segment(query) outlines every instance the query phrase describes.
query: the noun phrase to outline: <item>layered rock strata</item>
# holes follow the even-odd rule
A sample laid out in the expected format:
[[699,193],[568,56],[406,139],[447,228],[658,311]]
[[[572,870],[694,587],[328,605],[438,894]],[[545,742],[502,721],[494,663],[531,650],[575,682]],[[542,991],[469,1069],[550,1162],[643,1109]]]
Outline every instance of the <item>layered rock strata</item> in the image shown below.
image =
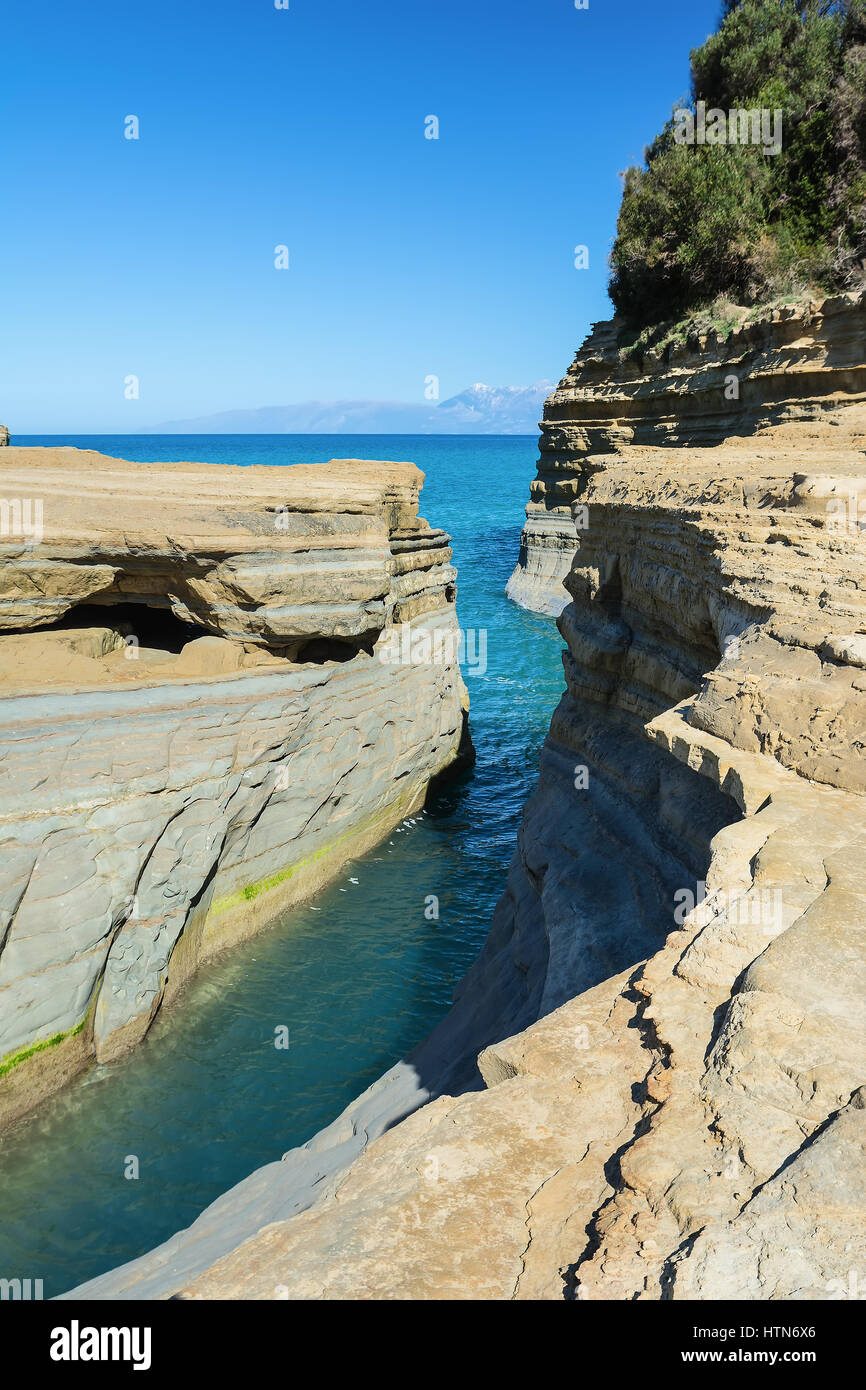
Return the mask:
[[855,393],[821,419],[784,422],[722,444],[632,445],[591,458],[575,483],[581,542],[566,581],[570,603],[560,615],[566,691],[554,715],[503,896],[481,956],[459,989],[452,1013],[430,1039],[310,1143],[246,1179],[165,1246],[77,1291],[78,1296],[289,1299],[823,1299],[855,1296],[866,1280],[866,961],[862,872],[866,799],[866,465],[863,410]]
[[573,512],[594,470],[607,467],[610,457],[638,446],[713,446],[738,438],[785,437],[807,452],[818,438],[859,449],[866,443],[862,413],[852,417],[849,406],[866,402],[866,367],[864,363],[864,294],[851,292],[812,304],[769,310],[723,339],[713,331],[674,348],[637,354],[621,351],[622,326],[615,320],[595,325],[566,374],[544,405],[537,477],[532,483],[518,562],[508,586],[508,595],[522,606],[557,615],[570,600],[563,585],[577,549],[584,517]]
[[288,467],[134,464],[79,450],[10,447],[3,449],[0,486],[5,502],[0,579],[0,1119],[15,1118],[92,1057],[110,1061],[144,1037],[157,1011],[205,958],[269,922],[422,803],[432,779],[469,758],[465,691],[457,663],[456,587],[448,536],[417,516],[422,473],[410,463],[339,462]]

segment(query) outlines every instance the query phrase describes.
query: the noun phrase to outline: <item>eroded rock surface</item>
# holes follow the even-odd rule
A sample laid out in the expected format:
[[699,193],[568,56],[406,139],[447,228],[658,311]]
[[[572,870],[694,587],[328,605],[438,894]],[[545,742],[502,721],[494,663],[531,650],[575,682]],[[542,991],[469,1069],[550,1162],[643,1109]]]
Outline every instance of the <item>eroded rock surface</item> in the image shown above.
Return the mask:
[[[416,515],[423,474],[411,464],[335,461],[327,465],[255,468],[128,463],[73,449],[12,448],[3,449],[0,488],[31,528],[0,537],[0,1012],[0,1119],[18,1116],[91,1056],[109,1061],[142,1039],[157,1011],[204,958],[259,927],[323,881],[422,802],[432,778],[467,756],[465,693],[457,662],[456,589],[448,536]],[[406,632],[415,661],[387,660],[391,636]]]
[[[608,468],[612,456],[641,446],[677,448],[677,458],[657,461],[661,477],[679,471],[682,449],[748,441],[750,451],[757,440],[787,442],[800,451],[801,483],[816,510],[820,507],[841,520],[866,523],[866,504],[859,514],[845,484],[835,476],[838,452],[846,447],[859,457],[866,445],[866,367],[864,361],[866,295],[851,292],[813,304],[769,311],[723,340],[713,332],[665,354],[649,351],[641,356],[623,354],[618,345],[622,326],[615,320],[595,325],[561,382],[544,404],[537,478],[532,482],[518,563],[508,585],[508,595],[522,606],[557,615],[570,600],[563,587],[577,549],[586,514],[574,509],[595,471]],[[727,486],[746,482],[734,474]],[[821,477],[825,465],[832,475]]]

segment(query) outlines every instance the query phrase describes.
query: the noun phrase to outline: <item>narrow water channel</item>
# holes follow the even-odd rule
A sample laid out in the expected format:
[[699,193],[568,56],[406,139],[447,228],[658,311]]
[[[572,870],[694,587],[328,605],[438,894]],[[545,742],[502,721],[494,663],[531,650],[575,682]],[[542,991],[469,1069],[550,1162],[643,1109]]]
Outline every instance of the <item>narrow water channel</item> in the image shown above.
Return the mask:
[[[536,778],[538,752],[563,684],[559,636],[552,621],[519,610],[504,598],[537,456],[535,437],[122,436],[65,440],[21,439],[20,443],[71,443],[127,458],[250,463],[311,462],[336,457],[411,459],[427,472],[421,514],[452,532],[459,575],[458,612],[462,626],[479,634],[470,653],[479,669],[467,675],[478,766],[371,853],[354,861],[314,903],[285,913],[275,926],[203,971],[185,991],[181,1005],[159,1017],[144,1045],[120,1064],[95,1066],[0,1141],[0,1277],[41,1278],[48,1298],[148,1250],[191,1221],[216,1196],[257,1167],[311,1136],[429,1031],[447,1011],[454,986],[477,954],[504,883],[524,802]],[[425,918],[425,898],[439,897],[439,920]],[[289,1029],[289,1048],[274,1048],[275,1028]],[[486,640],[486,671],[477,661]]]

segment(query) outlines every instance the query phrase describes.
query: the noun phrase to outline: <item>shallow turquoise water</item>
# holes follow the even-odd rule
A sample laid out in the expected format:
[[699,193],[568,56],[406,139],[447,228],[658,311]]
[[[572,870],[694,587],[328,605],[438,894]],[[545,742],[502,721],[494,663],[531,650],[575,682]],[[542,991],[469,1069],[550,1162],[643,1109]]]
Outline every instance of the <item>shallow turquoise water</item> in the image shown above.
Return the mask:
[[[478,766],[380,847],[349,865],[313,905],[288,912],[270,929],[199,975],[186,990],[182,1006],[159,1017],[143,1047],[112,1067],[94,1067],[0,1143],[0,1277],[43,1278],[45,1297],[59,1293],[154,1246],[190,1221],[221,1192],[257,1167],[311,1136],[421,1038],[448,1010],[452,989],[477,954],[504,883],[522,807],[536,777],[538,751],[563,685],[558,635],[552,621],[521,611],[504,598],[503,588],[516,559],[522,519],[537,456],[535,437],[267,436],[16,438],[13,443],[71,443],[132,459],[196,459],[229,463],[288,463],[342,457],[411,459],[427,472],[421,514],[452,533],[459,576],[458,612],[463,628],[487,629],[487,666],[484,676],[467,674]],[[439,896],[439,921],[426,921],[423,906],[429,893]],[[274,1048],[275,1028],[289,1028],[289,1049]],[[128,1155],[139,1158],[139,1179],[123,1177]]]

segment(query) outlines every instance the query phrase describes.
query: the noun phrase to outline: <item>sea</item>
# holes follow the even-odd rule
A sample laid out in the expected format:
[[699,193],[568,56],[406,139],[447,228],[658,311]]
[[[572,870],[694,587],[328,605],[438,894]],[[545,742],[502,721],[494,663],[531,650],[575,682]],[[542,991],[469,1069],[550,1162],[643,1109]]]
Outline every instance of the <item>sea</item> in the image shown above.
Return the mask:
[[[537,436],[197,435],[14,437],[13,444],[69,444],[132,460],[279,465],[342,458],[413,460],[425,473],[420,514],[452,535],[461,628],[476,633],[475,658],[465,668],[477,764],[374,850],[350,863],[312,903],[287,911],[267,930],[204,968],[186,989],[180,1005],[159,1015],[145,1043],[119,1063],[93,1066],[0,1140],[0,1278],[40,1279],[47,1299],[152,1248],[191,1221],[216,1197],[256,1168],[309,1139],[376,1078],[423,1038],[448,1010],[454,987],[479,952],[505,881],[523,806],[536,781],[540,747],[564,685],[559,634],[552,619],[521,610],[503,592],[518,555],[519,537],[537,459]],[[437,920],[424,910],[431,894],[439,900]],[[486,634],[486,662],[477,661],[481,633]],[[288,1045],[275,1048],[277,1028]]]

